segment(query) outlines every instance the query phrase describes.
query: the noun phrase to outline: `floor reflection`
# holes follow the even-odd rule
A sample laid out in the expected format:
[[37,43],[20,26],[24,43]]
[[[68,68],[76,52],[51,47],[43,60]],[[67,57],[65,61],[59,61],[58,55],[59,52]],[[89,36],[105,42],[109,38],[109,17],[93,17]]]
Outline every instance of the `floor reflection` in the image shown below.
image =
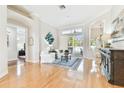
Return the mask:
[[92,63],[92,67],[90,71],[93,73],[93,72],[97,72],[97,69],[96,60],[93,60]]
[[84,59],[83,59],[80,65],[77,70],[78,71],[79,71],[83,72],[84,70]]
[[42,87],[46,88],[48,87],[52,88],[61,87],[91,87],[89,88],[98,87],[120,87],[118,86],[117,86],[109,84],[102,74],[100,73],[99,66],[97,62],[98,61],[87,59],[83,59],[77,71],[73,70],[69,70],[58,66],[49,65],[45,64],[36,64],[25,62],[18,61],[17,64],[18,65],[10,66],[9,69],[9,73],[5,79],[0,80],[0,87],[28,87],[26,88],[32,87],[36,88],[38,87]]

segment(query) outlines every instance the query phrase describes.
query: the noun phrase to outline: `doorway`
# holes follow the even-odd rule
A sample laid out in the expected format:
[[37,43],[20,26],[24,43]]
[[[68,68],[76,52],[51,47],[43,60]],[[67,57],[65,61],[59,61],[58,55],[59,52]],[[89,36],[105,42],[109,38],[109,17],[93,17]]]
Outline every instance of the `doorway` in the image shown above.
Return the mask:
[[17,30],[17,47],[18,59],[21,60],[25,61],[26,51],[26,41],[25,43],[26,39],[26,35],[25,28],[21,27],[20,26]]
[[90,33],[90,37],[88,38],[90,38],[90,42],[89,43],[91,44],[89,44],[91,48],[92,52],[92,54],[93,58],[100,57],[99,48],[103,47],[102,36],[103,36],[104,28],[104,22],[102,21],[99,21],[95,22],[95,23],[91,25]]
[[69,51],[73,56],[78,57],[82,57],[83,55],[83,33],[82,28],[74,28],[76,29],[71,29],[63,31],[63,35],[67,37],[68,41],[67,40],[68,45],[69,46],[67,46]]
[[7,40],[8,54],[8,65],[10,66],[15,65],[20,62],[25,62],[26,50],[26,31],[25,27],[17,26],[13,25],[9,25],[8,27],[7,25]]

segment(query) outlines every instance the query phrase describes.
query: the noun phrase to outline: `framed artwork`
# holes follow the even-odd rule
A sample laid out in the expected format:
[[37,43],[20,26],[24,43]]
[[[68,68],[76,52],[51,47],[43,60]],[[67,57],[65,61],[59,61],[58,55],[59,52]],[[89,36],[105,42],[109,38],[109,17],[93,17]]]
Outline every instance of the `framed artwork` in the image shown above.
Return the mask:
[[45,40],[49,43],[47,44],[52,45],[53,41],[54,43],[54,38],[51,32],[50,32],[46,35]]

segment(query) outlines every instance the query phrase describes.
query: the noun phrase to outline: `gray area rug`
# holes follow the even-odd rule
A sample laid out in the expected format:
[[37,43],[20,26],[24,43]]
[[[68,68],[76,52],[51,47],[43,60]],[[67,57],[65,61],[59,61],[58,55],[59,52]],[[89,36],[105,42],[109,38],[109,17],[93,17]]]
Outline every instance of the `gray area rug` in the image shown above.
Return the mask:
[[67,62],[65,60],[61,61],[61,59],[59,59],[55,60],[52,64],[66,68],[73,70],[77,70],[80,64],[81,64],[82,58],[78,58],[74,57],[72,58],[70,58],[72,59]]

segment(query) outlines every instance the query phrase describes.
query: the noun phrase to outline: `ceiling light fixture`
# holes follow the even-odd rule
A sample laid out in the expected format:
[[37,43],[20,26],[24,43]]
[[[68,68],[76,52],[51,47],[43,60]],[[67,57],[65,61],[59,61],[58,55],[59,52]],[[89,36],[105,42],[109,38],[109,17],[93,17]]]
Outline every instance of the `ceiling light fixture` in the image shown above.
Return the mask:
[[65,5],[61,5],[58,7],[62,10],[66,8],[66,6]]

